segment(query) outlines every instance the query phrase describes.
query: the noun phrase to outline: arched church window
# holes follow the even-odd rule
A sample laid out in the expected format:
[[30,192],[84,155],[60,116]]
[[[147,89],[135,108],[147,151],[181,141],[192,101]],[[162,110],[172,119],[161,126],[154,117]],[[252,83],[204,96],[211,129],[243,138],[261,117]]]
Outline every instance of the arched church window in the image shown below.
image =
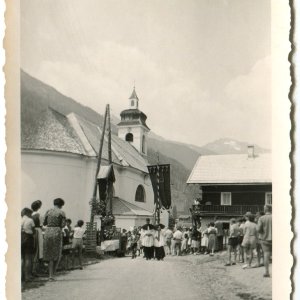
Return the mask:
[[142,153],[146,153],[146,140],[144,134],[142,137]]
[[131,106],[134,106],[134,100],[131,100]]
[[145,202],[146,198],[145,200],[145,191],[143,186],[141,185],[140,184],[137,188],[135,196],[135,201],[138,202]]
[[131,133],[127,133],[125,137],[125,140],[129,142],[133,142],[133,134]]

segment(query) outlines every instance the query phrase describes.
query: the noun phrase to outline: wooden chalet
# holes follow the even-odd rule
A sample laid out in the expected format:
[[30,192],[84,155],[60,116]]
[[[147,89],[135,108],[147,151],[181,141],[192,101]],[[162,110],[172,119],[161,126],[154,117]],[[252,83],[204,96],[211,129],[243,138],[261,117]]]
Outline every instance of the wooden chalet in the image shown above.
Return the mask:
[[200,193],[200,205],[193,205],[193,210],[196,211],[197,215],[205,219],[212,219],[217,216],[224,221],[228,221],[231,217],[238,217],[243,215],[249,211],[253,213],[263,210],[264,204],[272,204],[272,169],[271,171],[272,162],[270,153],[258,154],[254,154],[254,146],[248,146],[248,154],[218,155],[200,156],[197,161],[186,183],[191,184],[199,185]]

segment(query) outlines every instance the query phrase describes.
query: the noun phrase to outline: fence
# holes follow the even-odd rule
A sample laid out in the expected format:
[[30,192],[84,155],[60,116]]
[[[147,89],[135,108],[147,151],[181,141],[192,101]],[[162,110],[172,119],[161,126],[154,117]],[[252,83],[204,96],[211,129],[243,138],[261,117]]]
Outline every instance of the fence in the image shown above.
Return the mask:
[[88,252],[94,252],[96,251],[97,241],[97,223],[93,223],[87,222],[86,225],[86,234],[85,251]]
[[261,205],[193,205],[193,209],[196,214],[196,215],[211,214],[218,214],[239,215],[243,215],[247,212],[250,212],[254,214],[258,212],[259,211],[263,211],[265,206]]

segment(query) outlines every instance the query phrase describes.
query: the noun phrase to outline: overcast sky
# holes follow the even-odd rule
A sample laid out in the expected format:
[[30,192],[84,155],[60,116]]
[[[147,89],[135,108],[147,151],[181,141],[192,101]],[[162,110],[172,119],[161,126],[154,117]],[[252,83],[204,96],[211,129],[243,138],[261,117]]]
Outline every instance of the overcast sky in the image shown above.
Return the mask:
[[270,2],[263,0],[119,0],[74,0],[70,1],[54,0],[23,0],[21,12],[21,67],[31,75],[54,87],[62,93],[90,107],[103,114],[106,103],[110,103],[113,115],[119,116],[120,112],[128,107],[128,100],[135,82],[137,95],[140,99],[140,109],[149,116],[147,122],[152,131],[166,138],[201,146],[216,139],[228,137],[271,148],[271,115],[270,12]]

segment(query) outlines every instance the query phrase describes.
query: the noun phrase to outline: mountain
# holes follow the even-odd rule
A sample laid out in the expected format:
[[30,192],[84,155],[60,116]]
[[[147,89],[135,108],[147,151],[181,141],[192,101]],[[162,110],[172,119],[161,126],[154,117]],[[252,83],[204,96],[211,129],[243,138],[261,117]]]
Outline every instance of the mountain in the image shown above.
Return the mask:
[[[42,118],[48,107],[51,107],[55,110],[65,115],[73,112],[94,123],[99,125],[103,124],[104,117],[92,109],[77,102],[71,98],[63,95],[54,88],[31,76],[22,70],[20,74],[21,86],[21,137],[27,136],[26,132],[36,130],[38,121]],[[116,132],[116,127],[112,124],[112,131]]]
[[200,154],[203,155],[212,154],[214,153],[210,151],[206,151],[206,149],[195,150],[185,144],[166,140],[159,140],[155,138],[150,137],[148,140],[148,147],[154,150],[155,151],[166,154],[169,157],[176,160],[186,167],[187,169],[192,170],[192,169]]
[[[21,138],[22,140],[33,132],[38,128],[38,124],[49,107],[65,115],[73,112],[94,123],[101,126],[104,119],[102,115],[91,109],[77,102],[71,98],[65,96],[52,87],[33,77],[21,70]],[[159,156],[161,163],[171,163],[171,177],[172,184],[171,188],[172,192],[173,202],[177,207],[178,211],[186,211],[189,206],[189,202],[192,197],[185,184],[193,165],[199,154],[195,151],[191,150],[187,147],[186,152],[184,144],[180,145],[179,150],[171,151],[176,143],[168,141],[152,133],[151,134],[149,149],[149,163],[157,164],[157,152],[159,152]],[[114,135],[117,131],[116,125],[119,121],[118,117],[112,115],[112,129]],[[181,159],[180,155],[185,156],[192,156],[194,159]]]
[[[204,148],[215,153],[216,154],[246,154],[249,143],[245,142],[238,141],[234,139],[230,138],[222,138],[207,144],[202,147]],[[266,153],[271,151],[269,150],[261,147],[255,144],[254,145],[255,153]]]
[[[168,140],[150,131],[148,142],[148,158],[150,164],[157,164],[157,153],[159,153],[159,158],[161,163],[167,163],[171,164],[171,179],[172,203],[175,204],[179,213],[188,213],[188,209],[193,198],[194,192],[193,193],[194,186],[186,187],[186,181],[199,155],[247,153],[247,143],[238,141],[233,139],[224,138],[205,145],[201,147],[194,145]],[[21,70],[21,136],[22,140],[36,130],[39,120],[41,120],[48,107],[51,107],[62,114],[66,115],[72,112],[102,127],[104,117],[97,112],[77,102],[71,98],[63,95],[52,87],[38,80]],[[117,125],[120,120],[118,117],[111,115],[112,125],[112,133],[117,135]],[[260,153],[269,151],[256,145],[255,148],[256,153]]]

